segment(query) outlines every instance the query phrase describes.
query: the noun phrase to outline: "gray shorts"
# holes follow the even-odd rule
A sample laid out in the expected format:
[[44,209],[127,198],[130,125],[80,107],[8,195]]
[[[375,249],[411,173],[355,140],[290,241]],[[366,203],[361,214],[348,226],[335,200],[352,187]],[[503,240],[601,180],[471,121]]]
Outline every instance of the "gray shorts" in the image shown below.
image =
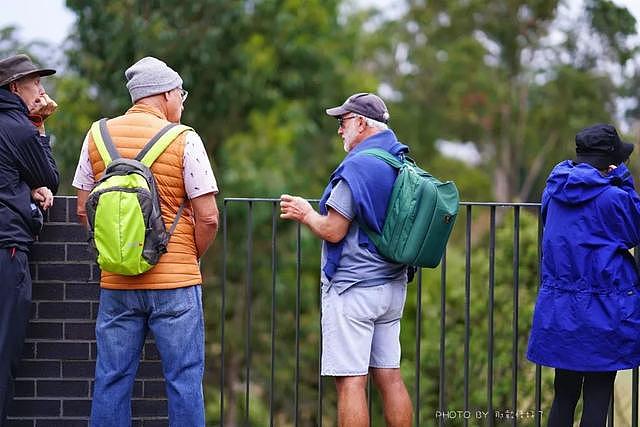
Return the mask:
[[400,324],[406,297],[406,283],[397,283],[371,287],[352,287],[340,294],[331,286],[322,286],[322,355],[321,374],[325,376],[352,376],[367,375],[369,367],[380,368],[399,368],[401,351],[399,338]]

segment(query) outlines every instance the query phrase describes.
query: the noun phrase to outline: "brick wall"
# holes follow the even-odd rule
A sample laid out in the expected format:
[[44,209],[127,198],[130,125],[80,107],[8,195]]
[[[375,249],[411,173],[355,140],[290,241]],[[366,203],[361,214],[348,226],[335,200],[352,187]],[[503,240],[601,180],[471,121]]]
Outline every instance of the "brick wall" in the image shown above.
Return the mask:
[[[99,285],[99,272],[86,245],[86,231],[77,222],[75,197],[56,197],[54,205],[49,213],[44,232],[32,250],[30,267],[33,281],[33,296],[32,313],[15,388],[16,393],[8,425],[14,427],[66,427],[87,426],[90,410],[96,354],[95,323],[98,307]],[[133,392],[132,412],[134,420],[133,426],[144,427],[167,426],[167,406],[160,362],[153,342],[146,341]]]

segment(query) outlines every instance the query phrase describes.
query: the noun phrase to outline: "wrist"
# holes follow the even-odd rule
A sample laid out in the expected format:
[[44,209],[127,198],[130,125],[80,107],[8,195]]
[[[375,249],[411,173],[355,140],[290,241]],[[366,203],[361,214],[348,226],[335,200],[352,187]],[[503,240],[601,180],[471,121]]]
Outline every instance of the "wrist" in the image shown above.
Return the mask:
[[28,117],[31,122],[38,128],[39,128],[44,125],[44,118],[42,115],[38,114],[29,114]]
[[39,131],[40,135],[45,135],[45,131],[44,122],[45,118],[42,115],[38,114],[29,114],[29,119]]
[[309,208],[302,216],[300,222],[305,225],[307,225],[309,224],[311,220],[311,216],[313,215],[314,211],[312,208]]

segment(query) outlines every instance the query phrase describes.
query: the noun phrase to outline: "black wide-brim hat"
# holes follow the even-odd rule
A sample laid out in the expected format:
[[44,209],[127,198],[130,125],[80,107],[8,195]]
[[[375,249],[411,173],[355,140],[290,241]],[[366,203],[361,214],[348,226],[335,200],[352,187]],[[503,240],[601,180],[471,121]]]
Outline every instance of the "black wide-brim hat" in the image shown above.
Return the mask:
[[47,76],[56,73],[57,70],[45,68],[38,68],[26,54],[19,54],[0,60],[0,87],[8,84],[23,77],[24,77],[34,74],[41,76]]
[[616,130],[613,126],[606,124],[597,124],[583,129],[575,136],[576,148],[576,163],[587,163],[598,169],[605,169],[610,165],[618,165],[628,159],[634,149],[634,145],[621,140]]

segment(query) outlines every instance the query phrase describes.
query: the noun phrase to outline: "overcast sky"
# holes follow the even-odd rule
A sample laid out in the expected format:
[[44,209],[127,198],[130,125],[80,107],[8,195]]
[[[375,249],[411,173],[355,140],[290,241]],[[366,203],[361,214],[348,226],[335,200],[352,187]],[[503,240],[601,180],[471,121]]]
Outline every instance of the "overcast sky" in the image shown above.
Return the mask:
[[[74,21],[74,15],[66,8],[64,0],[0,0],[1,11],[0,18],[0,28],[11,24],[17,27],[19,37],[24,41],[31,41],[37,39],[49,42],[57,46],[63,41],[68,34]],[[615,3],[626,6],[640,22],[640,0],[614,0]],[[390,0],[357,0],[362,4],[388,4]],[[582,0],[567,0],[573,10],[579,10]]]
[[0,0],[1,9],[0,18],[0,27],[4,27],[10,25],[16,26],[19,30],[18,34],[21,40],[26,41],[31,41],[37,39],[49,42],[58,45],[63,41],[68,34],[74,21],[74,16],[72,12],[66,8],[64,0]]

